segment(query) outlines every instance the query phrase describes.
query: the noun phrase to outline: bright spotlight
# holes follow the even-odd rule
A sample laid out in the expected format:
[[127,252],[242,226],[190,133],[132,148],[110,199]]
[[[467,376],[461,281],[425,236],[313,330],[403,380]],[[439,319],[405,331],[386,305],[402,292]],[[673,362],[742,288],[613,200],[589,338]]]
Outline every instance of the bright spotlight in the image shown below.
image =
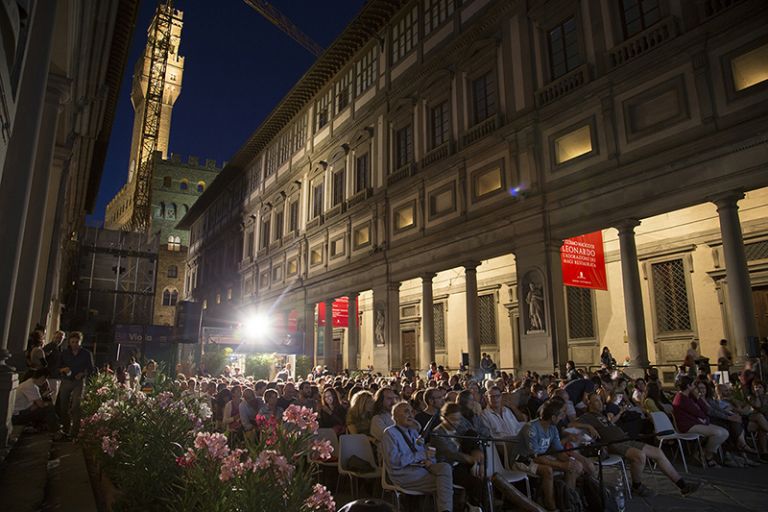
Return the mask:
[[269,319],[266,315],[257,313],[246,318],[242,324],[242,328],[243,336],[247,339],[254,339],[263,338],[269,336],[271,332],[271,327]]

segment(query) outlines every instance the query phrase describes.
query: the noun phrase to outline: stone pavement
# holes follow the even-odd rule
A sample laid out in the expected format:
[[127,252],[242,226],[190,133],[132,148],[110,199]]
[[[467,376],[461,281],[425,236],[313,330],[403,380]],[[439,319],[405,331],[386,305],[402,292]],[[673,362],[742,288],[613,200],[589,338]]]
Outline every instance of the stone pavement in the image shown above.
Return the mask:
[[703,482],[702,488],[694,494],[685,498],[680,495],[676,487],[657,470],[652,476],[645,472],[644,483],[660,494],[650,498],[634,497],[628,504],[627,512],[648,512],[652,511],[675,512],[689,511],[708,512],[768,511],[768,464],[753,468],[722,468],[705,470],[689,465],[690,474],[684,474],[681,467],[677,468],[687,480]]

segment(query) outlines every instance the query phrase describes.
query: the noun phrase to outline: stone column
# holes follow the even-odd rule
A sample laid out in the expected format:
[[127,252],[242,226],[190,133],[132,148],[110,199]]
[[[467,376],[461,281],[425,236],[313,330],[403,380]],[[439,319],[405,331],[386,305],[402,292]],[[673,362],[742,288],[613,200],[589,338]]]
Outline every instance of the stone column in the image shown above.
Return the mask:
[[435,360],[434,322],[433,293],[433,280],[436,274],[434,273],[424,273],[422,276],[422,340],[420,348],[420,367],[426,372],[429,368],[430,363]]
[[332,315],[333,299],[326,299],[324,302],[325,309],[324,320],[324,349],[323,356],[324,364],[328,366],[331,371],[335,373],[336,355],[333,345],[333,330]]
[[[32,307],[38,279],[44,282],[44,276],[39,275],[38,268],[43,240],[43,234],[48,228],[43,224],[46,211],[55,209],[55,204],[38,203],[28,208],[24,226],[24,231],[10,322],[7,348],[13,355],[12,361],[18,366],[23,365],[26,340],[32,325]],[[69,87],[70,81],[64,77],[51,73],[48,78],[48,84],[34,165],[31,189],[31,197],[40,198],[44,201],[48,198],[56,134],[61,101]]]
[[348,317],[347,340],[346,354],[347,362],[347,367],[351,370],[359,369],[359,338],[358,315],[357,299],[359,294],[356,292],[348,293]]
[[373,352],[373,361],[374,369],[388,375],[391,369],[399,368],[402,363],[401,356],[400,315],[399,291],[400,283],[385,283],[373,287],[373,323],[372,321],[374,347]]
[[617,224],[619,236],[622,276],[627,329],[628,347],[631,366],[638,368],[646,368],[649,364],[642,294],[634,229],[640,224],[639,220],[629,219]]
[[758,354],[749,354],[748,337],[758,336],[751,285],[738,211],[738,201],[744,198],[744,194],[737,192],[728,192],[709,199],[716,204],[719,217],[724,256],[726,268],[726,278],[728,290],[728,314],[733,338],[734,356],[737,360],[744,361],[750,355],[754,356]]
[[[9,356],[7,348],[14,293],[16,288],[17,276],[34,169],[34,160],[40,132],[44,101],[48,77],[57,2],[50,5],[36,4],[31,22],[27,53],[19,82],[19,92],[15,119],[0,183],[0,235],[0,239],[9,249],[0,253],[0,305],[0,337],[2,341],[0,348],[0,367]],[[0,431],[0,444],[6,439]],[[4,411],[0,402],[0,411]]]
[[480,355],[480,344],[478,324],[477,276],[477,267],[481,264],[478,262],[469,262],[464,264],[465,270],[466,310],[467,334],[467,342],[468,346],[467,350],[469,357],[469,368],[472,373],[479,371]]
[[313,366],[319,364],[315,348],[315,303],[305,304],[304,315],[304,337],[305,335],[304,344],[304,354],[310,357],[313,362]]
[[0,178],[0,239],[8,249],[0,253],[0,363],[0,450],[6,447],[11,428],[11,419],[18,377],[5,363],[10,354],[7,348],[14,293],[32,181],[35,153],[37,148],[49,69],[57,2],[36,4],[30,23],[27,50],[20,76],[14,124]]

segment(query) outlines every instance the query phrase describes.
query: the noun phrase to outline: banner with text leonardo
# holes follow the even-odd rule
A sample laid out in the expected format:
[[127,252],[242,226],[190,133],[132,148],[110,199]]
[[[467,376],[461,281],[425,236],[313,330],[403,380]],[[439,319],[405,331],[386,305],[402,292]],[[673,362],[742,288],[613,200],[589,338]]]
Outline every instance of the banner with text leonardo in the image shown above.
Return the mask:
[[602,231],[565,239],[561,251],[561,260],[563,279],[563,285],[570,286],[603,290],[607,290],[607,284]]

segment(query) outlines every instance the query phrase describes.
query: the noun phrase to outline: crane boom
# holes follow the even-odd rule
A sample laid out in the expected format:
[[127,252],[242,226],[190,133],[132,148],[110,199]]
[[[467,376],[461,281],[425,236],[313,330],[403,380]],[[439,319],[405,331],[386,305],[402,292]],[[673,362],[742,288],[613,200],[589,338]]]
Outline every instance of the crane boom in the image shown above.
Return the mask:
[[274,25],[281,30],[318,58],[322,53],[323,49],[304,33],[286,16],[265,0],[243,0],[247,4],[267,19]]

